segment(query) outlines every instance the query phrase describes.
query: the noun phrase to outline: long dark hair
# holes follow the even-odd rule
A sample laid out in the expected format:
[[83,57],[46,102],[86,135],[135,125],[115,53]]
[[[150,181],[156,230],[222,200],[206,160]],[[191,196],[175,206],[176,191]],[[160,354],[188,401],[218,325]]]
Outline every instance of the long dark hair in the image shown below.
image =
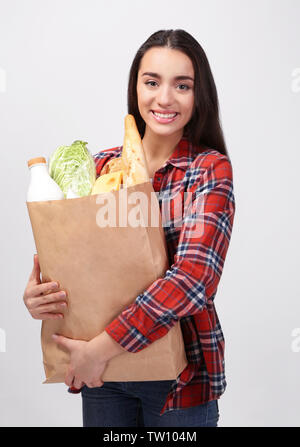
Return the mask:
[[145,131],[145,123],[139,112],[137,97],[137,78],[141,60],[146,51],[153,47],[166,47],[182,51],[190,58],[193,64],[195,78],[194,85],[194,111],[190,121],[185,125],[183,136],[188,138],[191,143],[197,146],[206,146],[216,150],[223,154],[228,156],[224,137],[219,118],[219,105],[216,87],[207,57],[200,44],[187,32],[181,29],[174,30],[161,30],[154,33],[144,42],[138,50],[132,63],[129,75],[128,92],[127,96],[128,106],[128,113],[134,115],[141,138],[143,138]]

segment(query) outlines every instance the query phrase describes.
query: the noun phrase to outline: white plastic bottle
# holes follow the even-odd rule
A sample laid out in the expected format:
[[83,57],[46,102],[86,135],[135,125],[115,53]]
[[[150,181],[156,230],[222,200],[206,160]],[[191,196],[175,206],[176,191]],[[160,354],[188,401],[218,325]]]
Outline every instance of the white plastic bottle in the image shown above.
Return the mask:
[[30,182],[27,195],[27,202],[37,201],[58,200],[64,199],[64,194],[57,183],[53,180],[49,174],[45,157],[38,157],[31,159],[27,162],[30,172]]

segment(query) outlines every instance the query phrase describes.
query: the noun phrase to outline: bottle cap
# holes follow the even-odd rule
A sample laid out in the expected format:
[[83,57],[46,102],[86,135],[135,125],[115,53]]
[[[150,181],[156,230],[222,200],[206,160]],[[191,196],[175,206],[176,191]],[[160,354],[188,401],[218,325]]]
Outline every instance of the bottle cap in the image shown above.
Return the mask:
[[46,159],[43,157],[35,157],[37,158],[33,158],[29,160],[28,159],[27,165],[28,163],[28,167],[30,167],[35,164],[41,163],[45,163],[46,165]]

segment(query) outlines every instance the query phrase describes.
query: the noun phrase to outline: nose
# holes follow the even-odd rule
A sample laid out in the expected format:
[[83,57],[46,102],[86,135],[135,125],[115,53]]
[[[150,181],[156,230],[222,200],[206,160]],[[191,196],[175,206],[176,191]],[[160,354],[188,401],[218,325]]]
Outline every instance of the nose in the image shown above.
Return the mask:
[[157,93],[157,102],[160,107],[161,105],[161,108],[166,108],[170,107],[173,103],[173,97],[172,88],[167,85],[163,86],[162,85]]

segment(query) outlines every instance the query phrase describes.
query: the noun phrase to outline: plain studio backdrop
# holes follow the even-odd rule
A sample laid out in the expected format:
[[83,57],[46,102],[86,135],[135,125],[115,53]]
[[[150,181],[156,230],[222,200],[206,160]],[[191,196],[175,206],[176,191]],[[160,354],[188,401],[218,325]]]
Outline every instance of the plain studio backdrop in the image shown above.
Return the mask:
[[298,269],[299,232],[300,54],[300,0],[165,0],[132,0],[128,1],[74,0],[0,0],[0,90],[1,186],[2,196],[1,229],[0,374],[0,426],[82,426],[81,396],[68,394],[66,384],[42,384],[44,377],[40,339],[41,322],[31,318],[23,302],[23,294],[33,263],[35,247],[25,201],[29,178],[27,159],[38,156],[49,157],[58,146],[71,144],[76,139],[87,141],[91,153],[123,144],[124,118],[127,112],[127,85],[130,66],[137,49],[152,33],[161,29],[185,29],[197,39],[207,54],[218,90],[222,124],[230,157],[233,165],[236,211],[232,238],[215,302],[225,337],[225,364],[227,389],[219,401],[220,413],[219,426],[299,426],[300,384],[300,315]]

